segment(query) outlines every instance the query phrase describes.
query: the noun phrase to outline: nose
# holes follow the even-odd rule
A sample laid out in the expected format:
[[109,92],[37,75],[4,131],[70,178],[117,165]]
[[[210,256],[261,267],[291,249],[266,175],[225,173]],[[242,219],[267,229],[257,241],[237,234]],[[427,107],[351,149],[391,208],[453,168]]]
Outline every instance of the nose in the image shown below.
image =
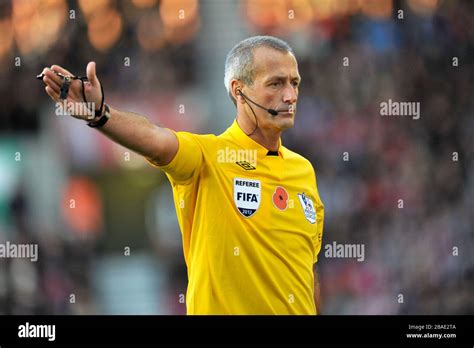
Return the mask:
[[296,103],[298,95],[297,89],[293,86],[293,85],[289,84],[285,87],[283,94],[283,102],[287,104],[292,104]]

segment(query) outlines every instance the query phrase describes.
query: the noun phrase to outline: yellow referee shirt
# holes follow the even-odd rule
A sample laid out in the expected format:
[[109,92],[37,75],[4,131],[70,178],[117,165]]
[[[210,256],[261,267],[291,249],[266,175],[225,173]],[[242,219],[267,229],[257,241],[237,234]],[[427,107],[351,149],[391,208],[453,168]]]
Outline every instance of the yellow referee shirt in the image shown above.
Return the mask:
[[246,135],[235,121],[222,135],[199,135],[186,132],[175,132],[179,142],[178,153],[168,165],[159,167],[164,170],[172,185],[177,214],[182,234],[185,259],[188,271],[188,285],[186,302],[188,314],[315,314],[313,265],[317,260],[322,238],[324,210],[317,188],[315,173],[309,161],[280,144],[278,152],[272,153]]

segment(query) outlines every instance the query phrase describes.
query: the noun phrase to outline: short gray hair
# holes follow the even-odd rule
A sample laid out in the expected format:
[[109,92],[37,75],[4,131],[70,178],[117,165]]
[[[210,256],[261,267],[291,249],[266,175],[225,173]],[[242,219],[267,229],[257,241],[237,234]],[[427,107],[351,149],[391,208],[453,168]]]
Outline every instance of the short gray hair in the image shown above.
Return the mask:
[[228,93],[235,106],[236,102],[231,93],[230,88],[230,81],[233,79],[238,79],[249,85],[253,84],[254,73],[253,54],[255,49],[261,47],[268,47],[283,52],[288,52],[293,53],[292,48],[284,41],[278,38],[270,36],[255,36],[246,39],[240,42],[231,49],[227,56],[225,64],[225,70],[224,83]]

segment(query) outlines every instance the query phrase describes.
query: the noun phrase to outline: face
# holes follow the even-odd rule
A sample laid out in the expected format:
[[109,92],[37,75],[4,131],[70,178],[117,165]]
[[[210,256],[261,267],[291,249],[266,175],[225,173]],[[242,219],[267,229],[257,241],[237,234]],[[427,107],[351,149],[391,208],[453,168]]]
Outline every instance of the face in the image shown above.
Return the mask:
[[[266,47],[260,47],[254,51],[254,84],[250,86],[243,85],[242,92],[254,101],[267,108],[271,108],[280,111],[277,116],[273,116],[264,110],[253,105],[251,105],[258,119],[259,127],[265,129],[272,129],[276,131],[281,131],[293,127],[296,110],[296,104],[298,96],[298,89],[301,79],[298,70],[297,62],[293,54],[286,52],[285,53]],[[247,104],[240,104],[245,108],[247,115],[253,119],[253,114]]]

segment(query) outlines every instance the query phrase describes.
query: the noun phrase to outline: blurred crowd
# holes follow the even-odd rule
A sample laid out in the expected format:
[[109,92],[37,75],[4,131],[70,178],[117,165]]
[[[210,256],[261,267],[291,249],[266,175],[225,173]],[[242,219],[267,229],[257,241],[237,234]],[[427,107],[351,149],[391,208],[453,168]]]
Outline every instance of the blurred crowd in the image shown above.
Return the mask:
[[[401,0],[393,2],[406,10],[403,17],[374,18],[358,13],[325,19],[292,33],[247,25],[247,35],[276,34],[294,46],[302,79],[295,127],[284,134],[283,145],[308,158],[315,168],[321,197],[325,204],[326,216],[319,265],[323,314],[472,314],[474,310],[473,152],[474,108],[472,95],[474,76],[474,27],[472,23],[474,5],[468,1],[443,4],[431,14],[422,15],[411,12]],[[124,149],[75,121],[50,117],[52,107],[35,75],[45,66],[58,62],[81,74],[88,60],[96,60],[109,102],[117,107],[144,113],[156,123],[179,130],[183,129],[206,133],[214,132],[211,120],[222,116],[202,101],[189,98],[195,114],[181,117],[176,106],[184,93],[200,86],[196,67],[199,29],[193,38],[175,45],[171,41],[158,51],[146,51],[136,45],[134,21],[125,22],[120,42],[104,54],[85,44],[86,29],[69,32],[44,54],[31,59],[23,69],[3,69],[0,73],[2,116],[0,120],[0,143],[10,146],[10,154],[15,152],[12,142],[34,144],[46,142],[38,151],[49,151],[56,161],[44,173],[60,166],[63,175],[60,188],[51,191],[57,224],[36,225],[34,211],[37,204],[28,185],[41,170],[35,167],[25,175],[22,166],[16,180],[0,178],[0,187],[12,183],[13,188],[0,190],[0,240],[39,244],[40,256],[37,263],[19,259],[0,260],[0,314],[48,313],[57,314],[134,313],[134,306],[113,309],[120,301],[132,302],[145,298],[139,313],[184,314],[182,296],[186,291],[186,271],[167,180],[137,156],[124,165]],[[100,221],[84,225],[69,216],[61,198],[68,189],[88,202],[95,202]],[[127,283],[118,276],[127,245],[132,245],[131,258],[140,250],[135,267],[123,275],[146,269],[151,282],[136,278],[147,289],[117,290]],[[324,246],[333,242],[365,245],[365,260],[326,258]],[[402,116],[380,116],[380,104],[390,99],[401,102],[420,102],[420,119]],[[132,61],[130,68],[114,69],[125,57]],[[71,185],[79,177],[87,177],[87,184]],[[37,160],[34,151],[27,160]]]
[[[354,18],[334,27],[346,29],[325,42],[319,57],[312,54],[300,58],[300,68],[305,88],[299,97],[298,120],[295,129],[287,134],[287,145],[310,158],[316,169],[320,189],[328,217],[325,223],[324,242],[360,243],[365,245],[365,262],[321,258],[320,264],[324,312],[351,314],[466,314],[474,311],[474,295],[473,165],[474,106],[472,97],[474,72],[473,59],[474,48],[473,5],[465,3],[431,17],[381,21]],[[403,116],[380,116],[380,103],[390,100],[421,103],[421,119]],[[349,66],[343,66],[343,57],[349,57]],[[462,63],[456,66],[454,56]]]

